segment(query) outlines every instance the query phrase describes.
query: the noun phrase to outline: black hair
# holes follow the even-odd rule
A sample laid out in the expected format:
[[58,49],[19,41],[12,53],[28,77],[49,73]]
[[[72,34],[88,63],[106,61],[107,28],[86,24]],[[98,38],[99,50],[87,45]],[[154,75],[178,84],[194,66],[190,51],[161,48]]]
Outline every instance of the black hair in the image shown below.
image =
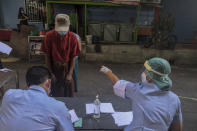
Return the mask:
[[22,16],[21,11],[23,10],[24,12],[24,8],[22,7],[20,7],[18,13],[18,17]]
[[47,68],[42,66],[34,66],[32,67],[27,70],[26,77],[26,82],[28,86],[34,85],[38,85],[43,83],[46,79],[50,79],[51,78],[51,74]]

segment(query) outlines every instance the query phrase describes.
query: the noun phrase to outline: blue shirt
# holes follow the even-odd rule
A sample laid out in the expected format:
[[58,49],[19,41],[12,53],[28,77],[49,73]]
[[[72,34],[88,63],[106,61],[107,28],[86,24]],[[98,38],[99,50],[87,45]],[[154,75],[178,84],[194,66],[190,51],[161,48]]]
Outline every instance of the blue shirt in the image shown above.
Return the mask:
[[74,33],[77,39],[77,40],[81,40],[80,36],[78,34]]
[[181,106],[180,101],[177,95],[170,91],[162,91],[153,83],[134,83],[126,81],[119,81],[116,86],[126,85],[125,92],[125,97],[131,100],[132,103],[133,119],[132,123],[123,130],[126,131],[168,131],[169,128],[172,123],[182,123],[182,119]]
[[56,100],[54,98],[48,97],[44,89],[38,86],[31,86],[28,90],[12,89],[8,90],[5,94],[3,98],[2,103],[0,110],[0,130],[3,131],[72,131],[74,130],[70,119],[69,116],[68,110],[64,103]]

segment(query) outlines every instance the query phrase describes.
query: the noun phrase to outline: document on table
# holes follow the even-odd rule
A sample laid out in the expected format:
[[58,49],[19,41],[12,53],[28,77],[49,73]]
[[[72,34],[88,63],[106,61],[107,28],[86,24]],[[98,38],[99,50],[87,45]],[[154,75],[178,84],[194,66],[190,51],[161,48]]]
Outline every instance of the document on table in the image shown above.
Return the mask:
[[2,68],[4,69],[0,69],[0,71],[5,72],[6,72],[13,71],[7,68]]
[[69,111],[70,116],[71,114],[71,119],[72,123],[73,123],[79,120],[78,116],[76,114],[74,109],[73,109]]
[[128,125],[132,122],[133,118],[133,112],[131,111],[129,112],[116,112],[113,114],[112,115],[113,119],[114,117],[115,123],[116,124],[119,126],[124,126]]
[[[115,112],[113,107],[111,103],[101,103],[100,105],[100,109],[101,113],[114,113]],[[95,105],[93,104],[86,104],[86,114],[90,114],[94,113]]]
[[90,114],[94,113],[95,106],[93,105],[95,104],[86,104],[86,114]]
[[1,42],[0,43],[0,52],[4,53],[8,55],[9,55],[12,50],[13,49],[9,46]]
[[100,110],[102,113],[115,113],[114,109],[111,103],[101,103]]

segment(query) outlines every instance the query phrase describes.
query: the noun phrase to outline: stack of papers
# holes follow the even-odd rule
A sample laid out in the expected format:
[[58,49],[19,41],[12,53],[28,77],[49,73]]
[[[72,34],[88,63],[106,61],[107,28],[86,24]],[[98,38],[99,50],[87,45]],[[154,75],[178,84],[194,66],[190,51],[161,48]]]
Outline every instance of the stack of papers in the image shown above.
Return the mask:
[[114,109],[111,103],[101,103],[100,109],[101,111],[101,113],[115,113]]
[[0,69],[0,71],[5,72],[6,72],[13,71],[7,68],[2,68],[4,69]]
[[[115,113],[114,109],[111,103],[101,103],[100,105],[100,109],[101,113]],[[95,107],[95,105],[93,104],[86,104],[86,114],[90,114],[94,113]]]
[[[124,126],[128,125],[132,122],[133,118],[133,113],[132,111],[128,112],[115,112],[113,107],[111,103],[101,103],[100,105],[100,109],[101,113],[111,113],[113,118],[114,118],[115,122],[115,124],[117,124],[119,126]],[[91,103],[92,104],[86,104],[86,114],[90,114],[94,113],[95,107],[95,105]]]
[[114,117],[115,123],[116,124],[119,126],[124,126],[128,125],[132,122],[133,118],[133,112],[132,111],[130,112],[116,112],[113,114],[112,115],[113,119]]
[[8,55],[9,55],[12,50],[13,49],[9,46],[1,42],[0,43],[0,52],[4,53]]
[[71,119],[72,123],[73,123],[79,120],[78,116],[76,114],[74,109],[73,109],[69,111],[70,116],[71,114]]
[[94,113],[94,108],[95,108],[94,104],[86,104],[86,114],[90,114]]

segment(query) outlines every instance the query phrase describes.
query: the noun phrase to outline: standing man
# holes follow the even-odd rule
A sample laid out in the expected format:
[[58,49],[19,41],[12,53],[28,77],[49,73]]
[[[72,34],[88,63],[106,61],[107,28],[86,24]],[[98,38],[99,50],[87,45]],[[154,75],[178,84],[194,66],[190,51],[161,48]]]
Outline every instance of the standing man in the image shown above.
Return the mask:
[[46,53],[46,63],[48,68],[52,74],[53,79],[52,84],[52,93],[51,91],[52,96],[57,97],[65,97],[67,96],[72,97],[74,94],[74,88],[73,73],[75,62],[75,57],[80,55],[80,51],[78,41],[75,34],[69,31],[70,22],[69,17],[68,15],[64,14],[57,14],[55,20],[55,30],[53,30],[49,31],[46,35],[43,43],[40,50]]
[[35,66],[27,70],[26,76],[26,81],[28,88],[27,90],[15,89],[11,89],[6,92],[3,98],[1,107],[0,108],[0,130],[3,131],[74,131],[67,108],[63,102],[58,101],[53,98],[48,96],[50,92],[51,86],[51,75],[48,69],[44,67],[40,66]]
[[169,63],[165,59],[159,58],[153,58],[147,61],[146,61],[144,65],[145,69],[141,76],[142,82],[138,83],[134,83],[127,81],[121,80],[114,74],[113,74],[111,70],[104,66],[101,68],[101,72],[105,73],[109,78],[113,84],[114,93],[118,96],[132,100],[133,121],[129,126],[124,129],[124,131],[158,131],[182,131],[182,119],[181,104],[179,99],[177,95],[170,91],[172,86],[172,81],[168,76],[171,72],[171,68]]

